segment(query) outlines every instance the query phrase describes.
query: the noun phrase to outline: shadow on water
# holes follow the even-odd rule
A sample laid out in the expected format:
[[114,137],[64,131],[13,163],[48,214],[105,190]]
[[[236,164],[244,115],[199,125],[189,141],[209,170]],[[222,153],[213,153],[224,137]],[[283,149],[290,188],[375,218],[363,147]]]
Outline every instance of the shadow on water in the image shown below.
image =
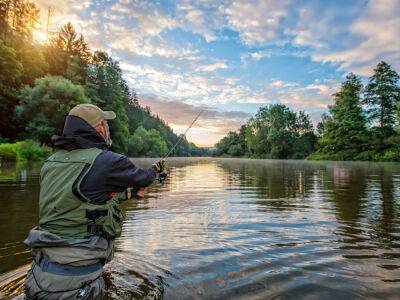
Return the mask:
[[[139,201],[126,203],[127,216],[121,237],[117,239],[115,259],[105,268],[106,299],[324,299],[344,298],[396,299],[400,291],[400,164],[252,160],[201,158],[170,160],[171,172],[168,180],[163,184],[153,184],[146,198]],[[22,242],[28,231],[37,222],[38,168],[26,166],[0,168],[1,203],[4,209],[0,212],[0,288],[3,295],[13,292],[20,292],[29,255]],[[140,167],[152,164],[152,159],[134,160]]]

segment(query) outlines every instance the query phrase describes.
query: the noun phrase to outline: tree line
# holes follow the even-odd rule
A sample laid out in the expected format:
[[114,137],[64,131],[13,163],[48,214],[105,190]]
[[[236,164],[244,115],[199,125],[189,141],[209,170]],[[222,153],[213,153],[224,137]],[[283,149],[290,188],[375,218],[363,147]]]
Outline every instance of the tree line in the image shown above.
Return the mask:
[[[0,142],[13,142],[26,139],[32,139],[44,144],[50,144],[50,139],[53,134],[61,134],[65,116],[73,106],[82,103],[93,103],[105,110],[113,110],[118,117],[109,123],[113,141],[113,150],[130,155],[139,156],[163,156],[179,138],[163,120],[151,112],[150,108],[140,106],[136,91],[128,86],[117,61],[104,52],[100,51],[91,52],[84,36],[77,33],[71,23],[67,23],[56,33],[50,34],[48,30],[51,20],[52,10],[43,13],[34,3],[24,0],[1,0],[0,6]],[[181,142],[172,155],[180,156],[203,155],[205,151],[190,143],[183,137]],[[34,34],[39,22],[46,24],[48,40],[43,44],[35,41]]]
[[260,108],[257,114],[241,127],[238,132],[231,132],[217,143],[214,154],[218,156],[225,156],[261,158],[296,159],[306,158],[320,160],[361,160],[384,161],[400,161],[400,97],[399,74],[387,63],[382,61],[376,67],[365,88],[359,77],[352,73],[347,75],[338,92],[334,94],[334,104],[329,107],[329,112],[322,115],[322,119],[314,129],[309,115],[302,111],[295,112],[283,104],[275,104]]

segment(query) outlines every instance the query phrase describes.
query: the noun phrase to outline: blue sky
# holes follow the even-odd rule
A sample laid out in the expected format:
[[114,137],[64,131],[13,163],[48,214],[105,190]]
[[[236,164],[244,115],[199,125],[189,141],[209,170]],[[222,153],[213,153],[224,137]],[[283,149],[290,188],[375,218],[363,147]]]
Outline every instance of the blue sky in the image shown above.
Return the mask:
[[188,134],[188,139],[199,145],[211,146],[230,130],[235,130],[262,106],[274,103],[283,103],[296,110],[303,110],[310,114],[315,123],[333,101],[332,96],[348,72],[354,72],[365,81],[379,61],[386,60],[398,73],[400,68],[400,0],[358,1],[308,1],[274,0],[210,1],[206,0],[146,1],[122,0],[104,1],[74,0],[70,1],[52,0],[37,0],[38,4],[44,8],[51,6],[55,9],[51,27],[55,29],[70,20],[79,32],[83,33],[92,50],[100,49],[106,51],[119,60],[126,80],[138,93],[142,104],[150,106],[153,112],[159,114],[178,133],[183,131],[201,108],[206,109],[200,120]]

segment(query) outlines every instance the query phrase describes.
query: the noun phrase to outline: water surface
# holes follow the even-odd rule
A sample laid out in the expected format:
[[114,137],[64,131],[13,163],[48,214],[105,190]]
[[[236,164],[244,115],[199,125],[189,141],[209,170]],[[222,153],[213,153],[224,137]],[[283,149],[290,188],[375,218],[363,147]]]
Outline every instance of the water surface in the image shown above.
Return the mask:
[[[121,237],[116,241],[117,250],[114,261],[106,266],[107,299],[339,299],[398,299],[400,292],[400,164],[253,160],[199,158],[169,160],[170,176],[165,183],[152,185],[145,199],[126,203],[127,216]],[[9,165],[0,168],[0,288],[2,297],[20,292],[26,265],[30,261],[29,252],[22,242],[30,228],[37,224],[39,184],[38,174],[40,166]],[[153,160],[133,159],[139,166],[149,166]]]

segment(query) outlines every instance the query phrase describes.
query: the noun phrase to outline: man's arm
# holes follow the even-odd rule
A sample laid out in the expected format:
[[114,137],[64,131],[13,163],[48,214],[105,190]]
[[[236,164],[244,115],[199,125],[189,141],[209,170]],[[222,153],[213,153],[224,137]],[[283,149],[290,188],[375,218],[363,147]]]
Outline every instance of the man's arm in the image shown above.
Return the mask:
[[111,190],[116,187],[122,188],[126,188],[130,187],[137,188],[146,187],[153,183],[156,178],[157,172],[155,167],[153,166],[147,169],[137,168],[126,156],[120,155],[118,159],[114,160],[106,176],[106,186]]

